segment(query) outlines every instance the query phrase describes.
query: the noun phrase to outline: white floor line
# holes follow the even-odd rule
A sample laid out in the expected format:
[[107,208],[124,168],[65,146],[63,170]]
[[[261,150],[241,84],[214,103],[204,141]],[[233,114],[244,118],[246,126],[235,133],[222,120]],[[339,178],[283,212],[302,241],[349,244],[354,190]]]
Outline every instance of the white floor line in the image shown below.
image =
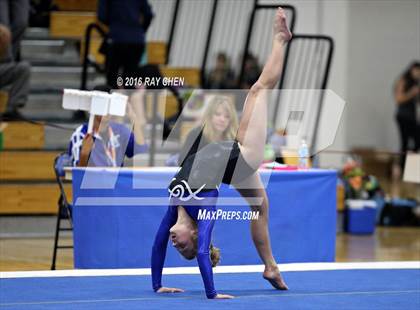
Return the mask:
[[[401,294],[420,293],[420,290],[402,290],[400,291],[365,291],[343,292],[333,292],[311,293],[296,293],[262,294],[254,295],[236,296],[235,300],[236,299],[264,298],[271,297],[279,298],[282,297],[301,297],[324,296],[341,296],[364,295],[376,295],[397,294]],[[60,304],[92,303],[101,303],[139,301],[146,301],[159,300],[154,297],[140,297],[138,298],[127,298],[105,299],[99,299],[71,300],[43,301],[24,302],[8,303],[0,303],[1,307],[25,305],[37,305]],[[171,300],[175,300],[202,299],[202,296],[185,296],[179,295],[181,296]],[[159,295],[164,299],[169,299],[164,295]]]
[[[420,261],[392,261],[388,262],[362,262],[340,263],[333,262],[331,263],[302,263],[280,264],[278,265],[281,272],[308,271],[337,270],[368,269],[420,269]],[[82,269],[66,270],[28,271],[6,272],[0,272],[0,279],[15,278],[48,277],[71,277],[94,276],[138,276],[151,274],[150,268],[141,268],[137,269]],[[265,269],[263,265],[239,265],[235,266],[219,266],[214,269],[214,273],[246,273],[261,272]],[[163,269],[163,274],[199,274],[199,267],[169,267]]]

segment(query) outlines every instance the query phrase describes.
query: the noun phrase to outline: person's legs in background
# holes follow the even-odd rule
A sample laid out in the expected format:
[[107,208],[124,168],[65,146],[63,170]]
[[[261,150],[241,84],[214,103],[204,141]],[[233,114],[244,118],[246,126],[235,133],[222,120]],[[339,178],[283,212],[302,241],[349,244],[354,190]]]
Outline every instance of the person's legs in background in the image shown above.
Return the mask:
[[6,26],[11,31],[11,43],[6,52],[0,60],[0,88],[8,91],[9,99],[5,114],[6,117],[15,118],[19,116],[17,109],[24,106],[27,100],[29,89],[30,67],[29,62],[18,62],[20,46],[20,42],[23,36],[28,23],[29,11],[30,5],[28,0],[16,0],[12,1],[6,0],[0,0],[0,23]]
[[417,121],[414,126],[414,134],[415,146],[415,150],[416,152],[420,152],[420,122],[418,121]]
[[135,78],[134,73],[136,73],[138,68],[141,57],[144,51],[144,45],[140,44],[120,43],[111,43],[109,49],[106,62],[107,80],[107,84],[113,88],[118,88],[122,86],[117,85],[117,77],[123,77],[123,83],[125,83],[125,77],[131,77]]
[[403,118],[397,116],[397,122],[399,130],[400,136],[400,163],[401,171],[403,171],[405,163],[405,159],[406,153],[408,149],[409,139],[409,125],[407,119]]
[[[130,77],[137,78],[140,76],[135,76],[135,74],[137,74],[139,66],[140,61],[144,51],[144,45],[142,44],[124,44],[122,51],[123,56],[122,63],[123,76],[126,77]],[[133,86],[135,85],[131,85],[129,86]]]
[[28,24],[30,4],[30,0],[14,0],[9,2],[10,22],[10,26],[12,34],[12,53],[14,61],[20,61],[20,43],[24,35],[25,30]]
[[2,61],[19,61],[20,43],[24,34],[26,28],[28,24],[30,4],[29,0],[0,0],[0,24],[6,25],[10,30],[12,34],[12,43],[6,56]]
[[106,59],[106,73],[107,85],[109,85],[112,89],[118,88],[117,83],[117,79],[120,73],[120,69],[122,61],[122,57],[119,52],[120,48],[119,49],[119,44],[115,43],[111,43],[108,48]]
[[30,70],[30,65],[26,62],[10,62],[6,63],[0,63],[0,82],[1,88],[7,89],[9,93],[9,100],[6,111],[5,115],[10,117],[17,116],[17,109],[24,106],[25,102],[26,103],[29,90]]
[[[0,0],[0,23],[8,28],[11,33],[10,19],[9,12],[9,1],[7,0]],[[10,44],[5,55],[1,55],[0,59],[0,63],[7,62],[9,62],[13,60],[12,53],[12,44]]]

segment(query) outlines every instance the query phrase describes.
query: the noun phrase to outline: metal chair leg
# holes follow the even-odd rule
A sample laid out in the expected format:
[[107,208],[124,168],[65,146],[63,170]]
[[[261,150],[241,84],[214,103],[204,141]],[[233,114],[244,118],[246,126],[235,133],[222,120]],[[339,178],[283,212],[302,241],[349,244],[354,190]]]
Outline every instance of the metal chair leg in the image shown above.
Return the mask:
[[56,264],[57,251],[58,247],[58,243],[60,228],[61,214],[61,210],[62,206],[60,204],[57,217],[56,229],[55,232],[55,236],[52,261],[51,268],[51,270],[55,270]]

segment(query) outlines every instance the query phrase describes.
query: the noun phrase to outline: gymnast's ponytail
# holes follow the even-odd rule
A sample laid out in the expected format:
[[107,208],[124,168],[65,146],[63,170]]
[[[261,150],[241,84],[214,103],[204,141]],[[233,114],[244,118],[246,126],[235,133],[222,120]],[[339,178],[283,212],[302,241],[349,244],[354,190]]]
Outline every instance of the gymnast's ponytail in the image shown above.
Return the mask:
[[212,246],[214,245],[212,243],[210,246],[210,258],[212,263],[212,267],[214,267],[219,263],[220,259],[220,249],[216,247]]

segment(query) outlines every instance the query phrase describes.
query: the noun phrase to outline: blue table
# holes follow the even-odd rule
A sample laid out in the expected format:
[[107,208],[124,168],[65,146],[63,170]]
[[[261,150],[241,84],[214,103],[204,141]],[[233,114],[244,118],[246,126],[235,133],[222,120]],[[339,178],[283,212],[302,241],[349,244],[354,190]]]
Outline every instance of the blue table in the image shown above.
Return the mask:
[[[167,208],[168,194],[166,187],[175,173],[174,169],[164,168],[126,169],[74,168],[72,172],[74,209],[73,213],[74,231],[74,260],[75,268],[134,268],[149,267],[152,243],[159,224]],[[301,262],[329,262],[335,260],[336,208],[336,170],[280,171],[260,170],[263,181],[268,182],[267,191],[270,202],[270,230],[273,253],[278,263]],[[241,265],[261,263],[253,244],[249,229],[249,221],[239,220],[218,220],[215,226],[213,236],[213,244],[221,249],[221,265]],[[223,185],[220,194],[221,198],[229,197],[238,200],[237,206],[218,206],[226,210],[249,210],[245,202],[233,188]],[[195,266],[197,262],[184,260],[175,249],[168,249],[165,266]]]

